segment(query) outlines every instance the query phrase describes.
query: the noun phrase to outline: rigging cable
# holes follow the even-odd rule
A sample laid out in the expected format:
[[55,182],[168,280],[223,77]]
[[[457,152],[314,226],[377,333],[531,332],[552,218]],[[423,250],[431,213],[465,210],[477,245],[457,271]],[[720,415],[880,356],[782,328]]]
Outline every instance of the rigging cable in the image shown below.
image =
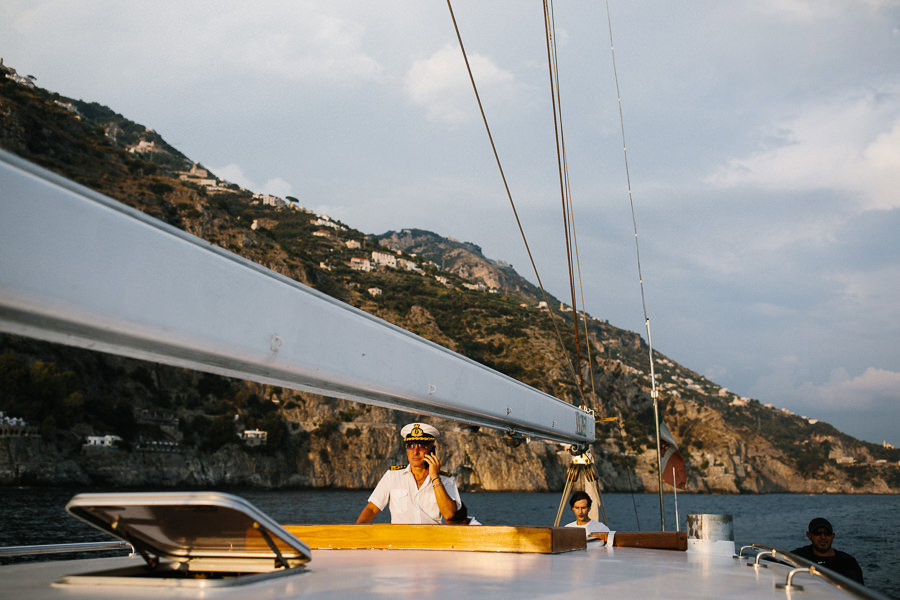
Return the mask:
[[556,146],[557,162],[563,217],[563,226],[565,242],[568,274],[573,313],[575,354],[575,362],[577,369],[577,380],[579,387],[583,389],[583,380],[581,370],[579,333],[577,323],[577,305],[574,284],[574,274],[571,241],[569,211],[569,199],[570,193],[567,163],[565,155],[565,143],[562,125],[562,110],[559,89],[558,70],[555,41],[548,4],[548,0],[543,0],[543,7],[551,102],[553,110],[554,130]]
[[631,213],[634,235],[637,266],[644,320],[647,336],[649,355],[651,390],[651,397],[653,401],[656,433],[660,513],[661,530],[665,532],[665,517],[663,503],[663,489],[658,398],[651,336],[650,331],[650,322],[647,312],[639,249],[638,236],[628,161],[621,93],[617,73],[609,4],[609,0],[605,0],[606,8],[612,64],[617,96],[627,187],[627,191]]
[[[582,319],[584,326],[584,335],[589,377],[593,397],[597,397],[589,338],[588,321],[585,305],[574,212],[574,201],[572,197],[565,142],[558,70],[558,61],[555,31],[555,13],[552,0],[549,4],[549,20],[546,0],[544,0],[544,12],[548,47],[552,49],[552,58],[550,62],[551,80],[551,88],[555,87],[557,107],[553,110],[559,114],[559,132],[558,155],[560,146],[562,150],[562,169],[564,181],[563,201],[564,205],[564,220],[568,219],[570,225],[572,244],[575,256],[574,262],[577,272],[577,277],[582,310]],[[571,251],[567,251],[567,257],[569,262],[570,287],[573,300],[573,325],[575,329],[576,363],[579,367],[580,375],[580,363],[578,331],[578,311],[575,299],[572,266]],[[567,250],[568,246],[568,233],[566,233]]]
[[[545,304],[547,305],[551,323],[552,323],[566,363],[571,371],[575,381],[579,382],[579,377],[566,350],[563,340],[548,301],[546,292],[541,281],[533,256],[516,209],[488,123],[484,109],[474,78],[452,7],[451,0],[447,0],[447,4],[461,51],[481,115],[500,174],[508,198],[521,236]],[[581,385],[576,385],[580,398],[583,407],[585,402]]]

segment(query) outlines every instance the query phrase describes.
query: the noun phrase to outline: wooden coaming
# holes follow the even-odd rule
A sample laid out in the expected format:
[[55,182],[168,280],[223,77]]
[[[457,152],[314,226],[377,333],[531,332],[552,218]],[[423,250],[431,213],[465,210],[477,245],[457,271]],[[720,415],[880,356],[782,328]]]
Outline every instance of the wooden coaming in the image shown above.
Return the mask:
[[374,524],[370,525],[284,525],[285,529],[303,541],[312,549],[398,549],[447,550],[553,554],[586,548],[586,543],[583,530],[579,528],[551,527],[413,525]]

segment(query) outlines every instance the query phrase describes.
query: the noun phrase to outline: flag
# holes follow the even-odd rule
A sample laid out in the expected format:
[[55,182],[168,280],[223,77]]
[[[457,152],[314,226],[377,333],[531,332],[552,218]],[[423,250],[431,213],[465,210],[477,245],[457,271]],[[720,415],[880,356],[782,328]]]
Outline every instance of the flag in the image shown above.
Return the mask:
[[684,460],[681,455],[672,433],[663,421],[660,421],[660,445],[662,476],[663,481],[678,489],[685,489],[687,480],[686,469]]

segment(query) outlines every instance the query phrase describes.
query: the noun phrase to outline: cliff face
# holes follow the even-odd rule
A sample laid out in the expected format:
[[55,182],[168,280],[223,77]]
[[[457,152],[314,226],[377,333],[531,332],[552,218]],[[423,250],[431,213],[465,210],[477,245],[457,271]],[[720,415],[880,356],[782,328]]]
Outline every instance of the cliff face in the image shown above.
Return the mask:
[[400,231],[390,231],[376,237],[380,244],[393,250],[422,257],[439,265],[442,269],[474,284],[482,284],[486,289],[503,290],[519,293],[536,303],[540,298],[540,289],[521,277],[509,264],[502,261],[493,261],[483,255],[480,247],[470,242],[462,242],[445,238],[429,231],[416,229],[405,229]]
[[[39,89],[23,89],[0,76],[0,146],[238,254],[378,316],[569,402],[583,403],[600,417],[616,417],[616,422],[599,424],[593,451],[603,488],[614,491],[656,491],[657,480],[646,344],[639,336],[589,316],[581,371],[597,392],[580,393],[555,335],[556,325],[571,325],[572,314],[551,297],[547,307],[539,308],[540,292],[505,263],[485,258],[476,244],[445,239],[431,232],[410,229],[372,237],[293,205],[265,205],[248,191],[208,175],[215,185],[203,187],[189,176],[198,168],[152,132],[99,105],[68,101],[75,111],[58,106],[59,97]],[[28,423],[28,430],[3,429],[0,439],[0,485],[59,484],[118,486],[222,486],[371,488],[389,465],[405,463],[398,433],[400,425],[420,417],[219,377],[0,335],[0,411]],[[689,492],[900,492],[899,452],[854,440],[826,424],[764,406],[756,400],[739,397],[660,354],[657,369],[663,417],[674,434],[688,465]],[[503,433],[421,417],[441,428],[443,465],[466,490],[560,490],[571,457],[561,445],[507,439]],[[350,265],[388,247],[411,268],[356,270]],[[83,447],[88,436],[117,435],[122,440],[113,448]],[[252,448],[238,436],[256,428],[268,434],[266,445]],[[127,151],[149,135],[160,150],[143,156]]]
[[[84,446],[88,436],[106,433],[106,429],[83,422],[75,427],[0,437],[0,485],[64,485],[116,487],[293,487],[370,489],[390,466],[406,464],[398,431],[403,424],[417,420],[413,415],[261,385],[201,375],[154,364],[150,375],[146,363],[4,337],[2,346],[23,356],[31,352],[60,361],[59,374],[69,367],[79,368],[85,378],[81,390],[105,390],[109,395],[128,398],[128,405],[157,406],[149,419],[146,407],[135,412],[133,437],[110,448]],[[828,460],[802,471],[795,460],[762,436],[740,430],[716,409],[692,402],[670,402],[663,413],[681,442],[689,473],[687,491],[717,493],[801,492],[806,493],[896,493],[896,465],[863,466],[874,461],[856,441],[828,428],[810,443],[842,453],[857,452],[859,475]],[[511,438],[500,432],[422,416],[441,430],[439,450],[444,470],[454,475],[463,491],[561,491],[571,456],[564,445]],[[653,492],[657,490],[655,445],[644,433],[631,434],[632,424],[649,409],[649,398],[634,374],[620,366],[601,373],[599,383],[607,385],[609,410],[623,412],[621,423],[599,425],[593,452],[601,486],[606,491]],[[280,437],[271,426],[269,444],[252,448],[236,437],[254,418],[254,410],[270,410],[285,427]],[[191,414],[200,404],[203,392],[220,407],[219,398],[244,398],[243,407],[217,421]],[[215,445],[210,442],[221,423],[226,434]],[[149,442],[167,440],[166,447]],[[0,359],[0,371],[9,364]]]

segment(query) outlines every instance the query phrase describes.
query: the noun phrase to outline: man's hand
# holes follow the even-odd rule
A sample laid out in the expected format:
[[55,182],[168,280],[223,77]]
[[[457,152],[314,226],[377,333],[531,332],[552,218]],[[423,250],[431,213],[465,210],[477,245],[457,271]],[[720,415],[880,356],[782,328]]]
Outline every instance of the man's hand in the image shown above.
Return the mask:
[[441,463],[434,453],[424,454],[424,460],[428,465],[428,469],[429,477],[433,480],[439,478],[440,473],[440,469]]

